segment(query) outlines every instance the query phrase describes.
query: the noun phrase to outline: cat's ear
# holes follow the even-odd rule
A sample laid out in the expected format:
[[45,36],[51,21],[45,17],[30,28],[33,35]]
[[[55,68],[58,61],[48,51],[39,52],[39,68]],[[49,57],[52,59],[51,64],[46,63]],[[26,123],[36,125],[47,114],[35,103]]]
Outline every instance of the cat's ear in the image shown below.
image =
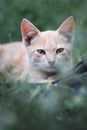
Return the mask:
[[21,25],[21,29],[22,37],[25,42],[23,42],[27,45],[26,46],[30,45],[30,41],[38,35],[40,31],[29,21],[27,19],[23,19]]
[[67,40],[70,44],[73,40],[74,36],[74,20],[72,16],[68,18],[64,21],[64,22],[59,28],[58,30],[59,34],[64,35],[67,39]]

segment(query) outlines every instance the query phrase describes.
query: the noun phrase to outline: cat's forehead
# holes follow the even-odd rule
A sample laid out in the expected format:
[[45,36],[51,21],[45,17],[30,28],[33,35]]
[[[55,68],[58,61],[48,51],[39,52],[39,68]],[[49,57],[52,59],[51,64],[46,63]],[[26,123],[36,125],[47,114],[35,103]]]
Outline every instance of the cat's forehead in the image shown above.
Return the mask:
[[54,43],[62,42],[62,41],[66,42],[67,39],[65,39],[67,38],[62,35],[58,33],[60,32],[56,31],[52,31],[48,30],[48,31],[41,32],[40,35],[40,39],[46,42],[50,42],[51,43],[56,42]]
[[56,31],[43,31],[45,32],[41,32],[40,37],[42,43],[47,45],[48,44],[50,43],[50,45],[56,43],[57,39],[57,35]]
[[47,41],[48,39],[51,40],[49,39],[53,40],[51,39],[55,40],[56,39],[58,34],[57,33],[56,31],[52,31],[48,30],[48,31],[41,32],[41,36],[40,34],[41,37],[46,39]]
[[51,46],[57,46],[59,44],[65,44],[66,42],[66,38],[58,33],[58,31],[44,31],[46,32],[41,32],[40,37],[41,43],[48,46],[48,45]]
[[48,49],[52,49],[52,48],[56,47],[57,39],[57,35],[56,31],[44,31],[46,32],[41,32],[41,33],[40,37],[42,46],[44,46],[44,48],[48,50]]
[[61,46],[66,43],[64,43],[65,39],[64,42],[62,36],[61,37],[58,33],[58,31],[43,31],[45,32],[40,32],[39,36],[35,38],[32,42],[34,46],[32,47],[39,48],[43,48],[47,50],[52,50],[56,48],[57,46]]

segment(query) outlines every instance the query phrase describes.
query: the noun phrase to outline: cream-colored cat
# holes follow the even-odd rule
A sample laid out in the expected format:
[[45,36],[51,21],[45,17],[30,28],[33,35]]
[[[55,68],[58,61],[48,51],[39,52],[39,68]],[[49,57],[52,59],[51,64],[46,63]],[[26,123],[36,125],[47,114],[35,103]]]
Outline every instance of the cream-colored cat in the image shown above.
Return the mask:
[[[60,74],[64,73],[69,70],[72,66],[72,45],[74,34],[73,35],[74,29],[74,22],[73,17],[69,17],[69,18],[65,20],[63,24],[60,26],[58,30],[54,31],[47,31],[41,32],[30,22],[26,19],[23,19],[21,26],[22,38],[23,39],[22,42],[16,42],[8,44],[2,45],[0,47],[0,72],[4,72],[8,74],[7,75],[16,80],[20,79],[22,80],[26,78],[27,78],[28,81],[33,82],[39,83],[48,82],[55,80],[59,77]],[[13,67],[11,73],[7,73],[8,69],[7,69],[11,64]]]

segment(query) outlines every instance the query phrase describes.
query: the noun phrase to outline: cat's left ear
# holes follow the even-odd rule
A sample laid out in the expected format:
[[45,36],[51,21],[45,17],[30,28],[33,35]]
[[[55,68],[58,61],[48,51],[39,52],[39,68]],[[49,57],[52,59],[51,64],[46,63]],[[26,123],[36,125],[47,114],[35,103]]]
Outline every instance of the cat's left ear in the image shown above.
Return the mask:
[[38,36],[40,32],[31,22],[26,19],[23,19],[21,24],[21,28],[22,38],[24,40],[24,44],[27,46],[30,45],[31,40],[37,36]]
[[74,37],[74,20],[72,16],[68,18],[64,21],[64,22],[59,28],[58,30],[59,34],[60,34],[66,37],[67,38],[67,42],[71,43],[73,41]]

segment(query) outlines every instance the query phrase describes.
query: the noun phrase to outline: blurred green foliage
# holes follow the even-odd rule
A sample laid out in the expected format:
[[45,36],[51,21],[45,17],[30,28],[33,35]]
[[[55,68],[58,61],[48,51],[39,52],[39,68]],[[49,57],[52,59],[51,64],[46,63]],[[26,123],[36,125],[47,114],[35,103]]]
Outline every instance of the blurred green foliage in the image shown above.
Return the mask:
[[[66,83],[62,83],[56,88],[53,87],[48,84],[29,84],[25,82],[20,82],[14,83],[10,81],[8,81],[4,75],[0,74],[0,130],[59,130],[87,130],[87,83],[86,79],[79,79],[82,83],[80,87],[81,87],[78,91],[74,89],[69,87]],[[70,16],[74,16],[75,22],[75,39],[73,53],[73,58],[75,63],[79,62],[81,60],[86,58],[87,52],[87,16],[86,11],[87,13],[87,0],[31,0],[0,0],[0,43],[2,44],[8,42],[21,40],[21,32],[20,28],[21,22],[23,18],[26,18],[32,22],[38,29],[42,31],[50,29],[56,30],[65,19]]]
[[[66,79],[60,82],[59,85],[54,86],[49,84],[30,84],[25,82],[21,82],[19,81],[15,83],[14,83],[7,81],[5,77],[3,77],[4,81],[3,82],[2,78],[3,75],[0,75],[0,130],[59,130],[87,130],[87,82],[86,77],[79,77],[79,85],[74,85],[77,83],[73,83],[74,86],[67,84],[69,80],[70,79]],[[71,80],[69,81],[75,82],[76,76],[77,75],[72,75]]]

